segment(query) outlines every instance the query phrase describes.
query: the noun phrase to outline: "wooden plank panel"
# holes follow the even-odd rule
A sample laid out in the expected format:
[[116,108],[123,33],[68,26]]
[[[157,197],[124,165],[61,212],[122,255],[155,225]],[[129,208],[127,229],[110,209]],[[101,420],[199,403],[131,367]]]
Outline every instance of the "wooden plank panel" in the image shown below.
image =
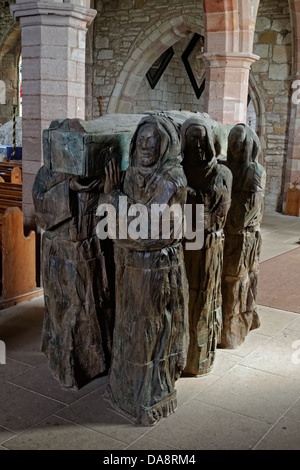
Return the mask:
[[36,290],[36,255],[35,251],[36,241],[36,234],[32,230],[27,237],[24,236],[23,223],[23,212],[17,207],[7,208],[4,214],[2,220],[2,298],[7,299],[27,293]]

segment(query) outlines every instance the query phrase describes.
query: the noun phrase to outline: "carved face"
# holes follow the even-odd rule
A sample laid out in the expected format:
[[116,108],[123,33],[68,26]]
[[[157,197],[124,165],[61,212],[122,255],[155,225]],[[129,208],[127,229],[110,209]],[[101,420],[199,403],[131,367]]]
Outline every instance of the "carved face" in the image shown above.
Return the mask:
[[189,127],[186,133],[186,146],[184,151],[185,155],[185,159],[189,161],[188,165],[191,167],[196,167],[207,164],[210,159],[208,155],[207,148],[207,144],[206,129],[202,126],[192,125],[194,126]]
[[243,151],[244,153],[246,134],[244,126],[240,126],[236,125],[231,131],[229,135],[228,142],[228,149],[231,153],[234,161],[242,161],[243,159]]
[[150,167],[156,164],[159,157],[160,149],[161,138],[158,132],[155,127],[150,124],[141,127],[138,132],[136,142],[137,166],[146,167]]

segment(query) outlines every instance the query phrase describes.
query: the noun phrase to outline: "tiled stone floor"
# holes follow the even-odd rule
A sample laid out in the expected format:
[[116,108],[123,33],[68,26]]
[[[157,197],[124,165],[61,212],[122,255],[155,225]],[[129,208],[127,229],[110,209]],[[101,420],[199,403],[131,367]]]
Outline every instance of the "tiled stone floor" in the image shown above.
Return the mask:
[[[97,379],[79,391],[63,391],[49,372],[46,360],[39,348],[43,311],[43,297],[0,311],[0,339],[6,342],[7,363],[0,365],[0,450],[31,450],[164,450],[168,451],[193,450],[300,450],[300,315],[292,312],[259,306],[262,325],[259,329],[250,333],[245,342],[239,349],[232,351],[218,350],[215,368],[210,375],[200,378],[182,378],[177,382],[178,406],[176,413],[161,421],[154,427],[137,427],[108,407],[103,395],[107,381],[106,377]],[[261,262],[299,247],[300,229],[300,218],[285,216],[278,214],[265,214],[262,227],[263,245]]]

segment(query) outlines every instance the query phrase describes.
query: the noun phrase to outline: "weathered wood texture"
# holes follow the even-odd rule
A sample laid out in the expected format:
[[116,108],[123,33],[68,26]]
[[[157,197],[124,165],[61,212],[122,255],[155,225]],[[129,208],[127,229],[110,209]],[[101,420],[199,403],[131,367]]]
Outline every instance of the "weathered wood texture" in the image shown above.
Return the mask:
[[11,207],[6,210],[3,216],[2,229],[2,240],[3,244],[2,255],[2,300],[11,299],[36,290],[36,266],[35,262],[36,258],[35,232],[31,231],[27,237],[24,236],[23,223],[23,213],[18,207]]
[[[174,225],[171,224],[170,236],[163,240],[161,231],[157,239],[133,239],[129,237],[125,240],[117,238],[115,242],[116,288],[116,315],[113,342],[113,354],[109,377],[109,388],[112,405],[137,424],[152,425],[176,410],[177,404],[175,384],[185,366],[188,343],[188,289],[181,242],[174,232]],[[150,209],[152,203],[171,205],[176,202],[183,208],[186,198],[186,180],[179,158],[180,148],[178,131],[169,119],[161,116],[154,116],[142,119],[133,138],[130,153],[130,163],[121,188],[108,193],[102,198],[103,202],[111,202],[118,208],[119,195],[128,196],[128,207],[139,202],[147,208],[149,217],[149,232],[151,226]],[[151,140],[152,132],[160,146],[158,152],[140,142],[144,131]],[[145,145],[146,160],[155,155],[155,162],[145,168],[141,148]]]
[[111,240],[101,242],[95,233],[96,221],[96,210],[102,180],[78,179],[66,174],[55,172],[43,166],[37,174],[33,188],[33,196],[38,224],[45,230],[42,241],[42,273],[45,303],[45,310],[42,335],[42,350],[48,358],[50,370],[64,388],[80,388],[98,375],[107,372],[110,362],[112,335],[114,316],[114,269],[112,244]]
[[129,118],[120,114],[119,116],[104,116],[96,120],[86,121],[78,119],[64,119],[53,121],[48,129],[44,130],[43,135],[43,144],[44,162],[46,166],[54,171],[87,177],[91,177],[101,176],[104,171],[105,158],[113,156],[117,157],[121,161],[122,171],[128,167],[128,159],[130,142],[134,131],[135,125],[141,118],[134,115]]
[[243,343],[250,330],[258,328],[260,324],[256,303],[261,241],[260,226],[263,215],[263,206],[266,175],[264,168],[257,162],[261,149],[259,139],[249,126],[239,124],[233,128],[229,135],[227,164],[233,175],[232,203],[228,215],[225,230],[224,262],[222,280],[223,312],[223,327],[220,347],[234,349]]
[[7,208],[12,207],[17,207],[22,209],[22,175],[21,164],[17,163],[1,162],[0,165],[0,232],[0,251],[2,248],[2,219],[3,215]]
[[[223,260],[224,237],[223,230],[231,199],[232,176],[230,170],[217,162],[213,136],[209,120],[194,117],[186,120],[181,129],[183,156],[184,154],[183,165],[189,187],[187,202],[193,206],[194,219],[197,213],[196,205],[204,205],[204,220],[203,224],[204,236],[204,243],[202,248],[196,251],[187,249],[187,243],[184,244],[184,253],[187,275],[189,283],[189,330],[190,340],[187,361],[184,374],[194,376],[208,374],[213,368],[217,346],[221,336],[222,316],[221,280]],[[193,219],[193,229],[196,230],[196,220]]]

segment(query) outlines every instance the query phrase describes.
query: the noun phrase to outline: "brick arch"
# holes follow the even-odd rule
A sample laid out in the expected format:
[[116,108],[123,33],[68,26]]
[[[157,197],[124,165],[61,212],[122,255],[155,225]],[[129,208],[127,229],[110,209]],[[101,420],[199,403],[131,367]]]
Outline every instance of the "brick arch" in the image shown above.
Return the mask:
[[151,26],[136,43],[131,52],[130,57],[125,64],[117,81],[108,106],[108,113],[131,113],[131,104],[137,91],[150,67],[166,50],[177,42],[181,40],[192,32],[204,35],[203,28],[198,24],[196,24],[193,18],[185,16],[174,17],[164,19],[160,18],[156,27]]

